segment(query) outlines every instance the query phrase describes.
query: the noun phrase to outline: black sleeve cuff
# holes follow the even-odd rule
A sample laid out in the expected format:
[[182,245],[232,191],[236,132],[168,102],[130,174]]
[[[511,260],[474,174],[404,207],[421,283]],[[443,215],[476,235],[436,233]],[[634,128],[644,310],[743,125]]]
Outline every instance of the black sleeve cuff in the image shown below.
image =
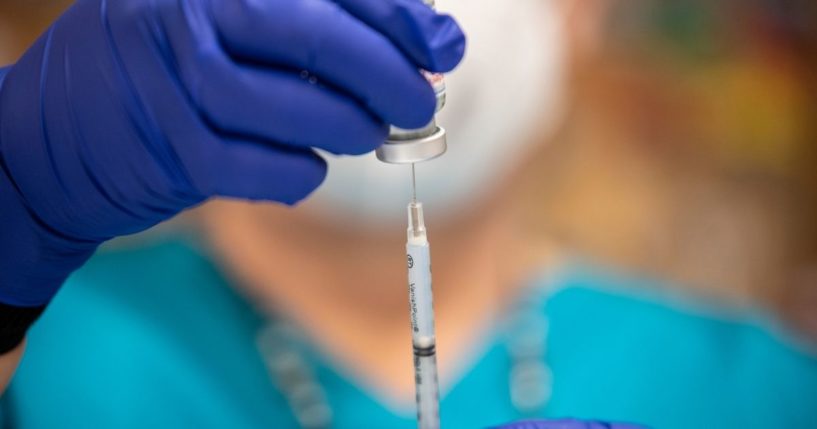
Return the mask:
[[32,307],[21,307],[0,303],[0,354],[4,354],[16,348],[22,341],[28,329],[38,318],[44,310],[46,306]]

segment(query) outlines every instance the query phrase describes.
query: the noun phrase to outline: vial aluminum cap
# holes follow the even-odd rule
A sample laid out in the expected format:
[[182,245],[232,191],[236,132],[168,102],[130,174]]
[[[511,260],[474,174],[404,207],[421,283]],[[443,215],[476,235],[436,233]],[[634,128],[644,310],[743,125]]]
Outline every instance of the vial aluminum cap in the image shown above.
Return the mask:
[[[387,141],[376,150],[376,155],[379,160],[387,163],[398,164],[418,163],[436,158],[446,153],[447,147],[446,132],[444,128],[434,125],[430,132],[420,136],[414,136],[410,134],[401,134],[398,132],[392,132]],[[408,132],[417,130],[404,130]]]

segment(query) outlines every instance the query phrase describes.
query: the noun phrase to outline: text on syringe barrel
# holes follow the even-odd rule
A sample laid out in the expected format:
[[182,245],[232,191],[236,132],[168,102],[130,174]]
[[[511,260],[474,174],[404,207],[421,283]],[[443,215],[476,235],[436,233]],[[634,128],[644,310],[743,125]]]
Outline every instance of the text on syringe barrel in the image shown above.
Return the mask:
[[428,244],[413,244],[409,243],[406,247],[407,252],[411,322],[413,343],[415,347],[422,348],[432,347],[435,343],[431,273],[430,260],[430,250]]

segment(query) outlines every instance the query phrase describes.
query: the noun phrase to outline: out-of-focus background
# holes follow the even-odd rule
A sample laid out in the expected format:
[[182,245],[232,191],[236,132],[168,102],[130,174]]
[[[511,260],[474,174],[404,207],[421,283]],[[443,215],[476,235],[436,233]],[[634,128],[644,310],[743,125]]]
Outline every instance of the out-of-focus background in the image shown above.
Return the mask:
[[[612,266],[664,279],[708,299],[740,305],[762,305],[775,310],[800,331],[817,338],[817,122],[817,3],[812,0],[617,0],[576,1],[569,7],[576,18],[569,30],[574,40],[567,121],[552,141],[527,163],[524,185],[515,192],[526,192],[532,239],[545,238]],[[10,64],[70,2],[0,0],[0,64]]]
[[707,299],[739,305],[769,306],[802,331],[817,339],[817,112],[817,2],[790,0],[711,1],[703,0],[620,0],[575,2],[576,16],[596,16],[572,28],[574,39],[591,38],[585,52],[574,52],[576,68],[572,73],[574,90],[570,118],[559,136],[540,153],[525,192],[539,192],[542,198],[531,202],[532,225],[538,225],[537,231],[603,262],[672,281]]

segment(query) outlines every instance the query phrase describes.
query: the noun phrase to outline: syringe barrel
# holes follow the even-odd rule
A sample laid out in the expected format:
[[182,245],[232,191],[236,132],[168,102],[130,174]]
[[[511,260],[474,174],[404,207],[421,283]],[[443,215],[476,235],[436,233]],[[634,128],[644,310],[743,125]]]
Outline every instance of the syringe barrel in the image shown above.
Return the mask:
[[418,429],[439,429],[440,425],[439,408],[439,393],[436,356],[435,354],[429,354],[423,355],[415,353],[414,358],[416,387],[417,393]]
[[439,429],[439,398],[436,359],[436,344],[433,305],[430,251],[424,220],[422,203],[412,200],[407,207],[408,221],[406,250],[407,255],[410,307],[410,314],[415,371],[416,392],[419,429]]
[[408,264],[410,311],[413,344],[416,350],[425,351],[435,346],[435,336],[430,259],[430,249],[428,243],[423,244],[416,244],[408,243],[406,247]]

